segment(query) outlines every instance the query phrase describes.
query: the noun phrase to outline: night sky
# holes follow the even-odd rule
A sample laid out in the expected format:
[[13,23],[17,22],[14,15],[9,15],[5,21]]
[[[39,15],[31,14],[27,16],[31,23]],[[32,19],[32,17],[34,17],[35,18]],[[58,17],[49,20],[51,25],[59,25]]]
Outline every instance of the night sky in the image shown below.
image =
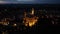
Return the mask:
[[27,4],[60,4],[60,0],[0,0],[0,4],[9,3],[16,3]]

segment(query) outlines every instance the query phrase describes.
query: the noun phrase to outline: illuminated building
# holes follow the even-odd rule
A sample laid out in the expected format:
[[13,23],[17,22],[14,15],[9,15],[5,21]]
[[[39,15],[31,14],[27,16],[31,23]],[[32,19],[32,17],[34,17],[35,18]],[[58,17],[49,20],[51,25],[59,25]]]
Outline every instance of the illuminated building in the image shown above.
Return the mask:
[[8,22],[6,18],[4,20],[3,18],[1,22],[0,23],[0,24],[4,25],[8,25],[9,24],[9,20]]
[[2,34],[8,34],[8,31],[4,31],[6,32],[2,32]]
[[17,24],[13,24],[13,26],[17,26]]
[[[34,9],[32,7],[32,11],[29,16],[31,17],[27,17],[26,14],[27,16],[26,12],[25,12],[23,20],[25,26],[27,26],[31,27],[37,23],[38,19],[39,18],[35,16],[34,13]],[[33,17],[32,18],[32,16],[33,16]]]

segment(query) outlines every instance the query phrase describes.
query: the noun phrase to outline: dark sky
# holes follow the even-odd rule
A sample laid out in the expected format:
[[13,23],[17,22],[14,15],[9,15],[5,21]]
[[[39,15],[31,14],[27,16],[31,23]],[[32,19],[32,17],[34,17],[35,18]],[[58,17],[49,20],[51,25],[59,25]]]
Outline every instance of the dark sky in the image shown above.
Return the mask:
[[60,0],[0,0],[0,4],[7,3],[17,3],[28,4],[60,4]]

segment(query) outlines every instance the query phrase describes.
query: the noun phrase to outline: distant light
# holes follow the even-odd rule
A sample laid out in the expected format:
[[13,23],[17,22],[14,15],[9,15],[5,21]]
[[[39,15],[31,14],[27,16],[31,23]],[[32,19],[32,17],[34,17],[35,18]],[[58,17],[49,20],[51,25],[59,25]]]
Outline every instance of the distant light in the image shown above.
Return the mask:
[[3,23],[3,25],[8,25],[10,23]]
[[58,22],[55,23],[58,24]]
[[17,24],[13,24],[13,26],[17,26]]
[[41,17],[44,18],[44,16]]
[[50,16],[46,15],[47,18],[50,18],[48,17]]
[[57,21],[58,21],[58,19],[54,19]]
[[26,18],[25,26],[30,26],[31,27],[37,23],[35,22],[39,21],[37,20],[38,18],[35,19],[35,17],[33,18]]
[[4,32],[1,33],[3,34],[8,34],[8,32],[6,31]]
[[30,14],[34,15],[34,9],[32,7],[32,13]]
[[7,9],[3,9],[6,11],[7,11]]
[[54,16],[50,15],[51,18]]
[[[31,13],[28,14],[30,14],[32,18],[26,17],[28,16],[26,14],[28,13],[24,12],[24,16],[23,21],[24,25],[27,26],[31,27],[35,25],[37,23],[38,19],[38,17],[34,15],[34,9],[33,7]],[[33,17],[32,17],[33,16],[35,16]]]
[[55,24],[53,20],[52,23],[53,24]]
[[56,17],[60,17],[59,15]]

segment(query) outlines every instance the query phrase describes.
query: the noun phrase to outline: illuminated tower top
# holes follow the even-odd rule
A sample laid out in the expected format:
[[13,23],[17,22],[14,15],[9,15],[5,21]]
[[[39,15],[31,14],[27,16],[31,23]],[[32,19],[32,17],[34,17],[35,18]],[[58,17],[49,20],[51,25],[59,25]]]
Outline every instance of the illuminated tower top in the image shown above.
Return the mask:
[[31,14],[34,15],[34,8],[32,8],[32,10]]

